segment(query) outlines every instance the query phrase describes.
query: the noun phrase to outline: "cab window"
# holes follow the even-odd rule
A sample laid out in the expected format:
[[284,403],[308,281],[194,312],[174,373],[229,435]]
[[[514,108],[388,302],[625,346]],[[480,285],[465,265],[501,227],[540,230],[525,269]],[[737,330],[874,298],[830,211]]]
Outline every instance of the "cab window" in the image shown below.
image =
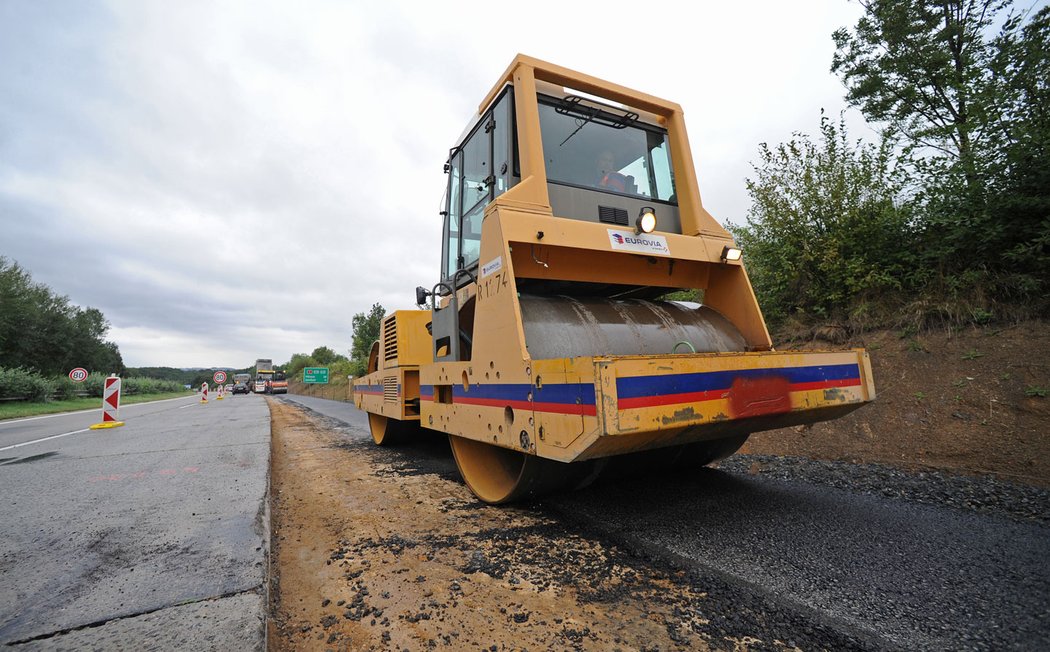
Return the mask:
[[674,203],[674,183],[670,161],[670,149],[666,130],[637,120],[637,115],[624,110],[617,113],[602,111],[574,97],[559,99],[539,95],[539,112],[545,164],[549,182]]
[[[508,190],[514,178],[512,97],[509,88],[491,109],[481,118],[465,141],[451,153],[447,166],[449,180],[442,251],[443,267],[443,278],[451,280],[459,269],[477,268],[481,245],[481,230],[485,207],[497,196]],[[458,281],[458,285],[468,281],[464,275]]]

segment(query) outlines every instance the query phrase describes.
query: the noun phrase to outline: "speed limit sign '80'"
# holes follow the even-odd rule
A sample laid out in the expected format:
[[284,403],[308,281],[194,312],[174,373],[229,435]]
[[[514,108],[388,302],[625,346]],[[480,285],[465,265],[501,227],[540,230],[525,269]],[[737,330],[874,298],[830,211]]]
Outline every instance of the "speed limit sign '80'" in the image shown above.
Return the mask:
[[73,369],[69,373],[69,378],[75,382],[82,382],[87,379],[88,374],[87,370],[83,368],[78,367]]
[[215,372],[213,376],[214,382],[220,384],[225,383],[227,376],[226,372],[220,370]]

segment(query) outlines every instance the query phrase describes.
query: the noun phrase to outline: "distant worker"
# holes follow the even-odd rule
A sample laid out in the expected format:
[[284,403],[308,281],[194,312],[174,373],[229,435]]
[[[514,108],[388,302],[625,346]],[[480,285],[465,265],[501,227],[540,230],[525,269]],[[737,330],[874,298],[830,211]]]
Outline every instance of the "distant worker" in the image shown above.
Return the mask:
[[630,179],[618,171],[613,153],[608,150],[604,150],[600,155],[597,162],[598,174],[598,186],[604,188],[621,192],[627,192]]

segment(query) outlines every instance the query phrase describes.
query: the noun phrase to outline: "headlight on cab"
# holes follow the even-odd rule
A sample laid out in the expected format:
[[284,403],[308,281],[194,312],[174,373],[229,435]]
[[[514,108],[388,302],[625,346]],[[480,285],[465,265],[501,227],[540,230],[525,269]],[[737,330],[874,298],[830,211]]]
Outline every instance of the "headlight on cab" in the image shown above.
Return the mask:
[[643,207],[640,212],[636,221],[636,234],[645,233],[651,233],[655,228],[657,222],[654,209],[650,207]]
[[742,253],[741,249],[726,245],[723,249],[720,257],[723,262],[736,261],[740,260]]

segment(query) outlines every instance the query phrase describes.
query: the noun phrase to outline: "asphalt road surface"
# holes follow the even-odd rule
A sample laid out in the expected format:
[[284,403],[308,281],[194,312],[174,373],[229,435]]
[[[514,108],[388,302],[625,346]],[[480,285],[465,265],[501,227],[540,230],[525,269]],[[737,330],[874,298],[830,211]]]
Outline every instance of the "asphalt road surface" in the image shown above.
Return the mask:
[[[887,479],[884,495],[821,484],[821,479],[786,480],[748,472],[746,465],[736,464],[733,471],[713,469],[598,484],[581,491],[549,497],[536,507],[571,528],[586,532],[730,588],[740,599],[725,603],[726,620],[741,606],[767,608],[774,619],[788,613],[783,622],[809,622],[814,632],[830,630],[846,636],[862,649],[1050,650],[1050,532],[1045,519],[1024,519],[953,507],[947,495],[944,504],[924,504],[901,498]],[[289,395],[288,399],[344,424],[349,437],[368,437],[367,418],[350,404]],[[449,476],[455,465],[445,447],[433,443],[408,446],[390,454],[417,457],[413,463],[423,471]],[[799,640],[821,648],[819,635],[798,631]]]
[[126,426],[92,431],[88,427],[100,420],[101,410],[50,417],[0,421],[0,584],[0,644],[17,649],[261,649],[264,643],[266,551],[268,532],[266,506],[269,452],[269,411],[264,398],[249,394],[201,404],[197,397],[121,407],[120,418]]

